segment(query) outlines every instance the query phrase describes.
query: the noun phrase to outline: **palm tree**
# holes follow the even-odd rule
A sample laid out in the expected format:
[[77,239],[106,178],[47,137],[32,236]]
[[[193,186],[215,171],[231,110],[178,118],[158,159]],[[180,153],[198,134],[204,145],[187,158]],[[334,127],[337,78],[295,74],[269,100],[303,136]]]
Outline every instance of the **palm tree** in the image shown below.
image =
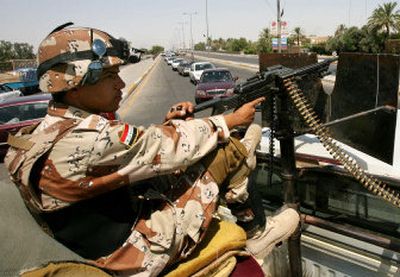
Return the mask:
[[271,39],[272,41],[272,36],[271,32],[269,28],[265,28],[260,32],[259,37],[257,43],[257,51],[260,53],[268,53],[272,51],[272,44]]
[[388,38],[390,34],[391,29],[398,30],[400,25],[400,10],[395,11],[397,4],[396,2],[390,2],[388,3],[384,3],[383,5],[379,5],[377,9],[374,10],[372,16],[370,16],[368,22],[368,26],[374,30],[384,30],[385,32],[386,38]]
[[305,37],[304,36],[302,31],[300,27],[296,27],[295,29],[294,27],[294,31],[296,39],[297,45],[300,46],[300,42],[301,38]]
[[334,35],[336,36],[334,37],[342,35],[347,29],[347,28],[344,24],[340,24],[337,28]]

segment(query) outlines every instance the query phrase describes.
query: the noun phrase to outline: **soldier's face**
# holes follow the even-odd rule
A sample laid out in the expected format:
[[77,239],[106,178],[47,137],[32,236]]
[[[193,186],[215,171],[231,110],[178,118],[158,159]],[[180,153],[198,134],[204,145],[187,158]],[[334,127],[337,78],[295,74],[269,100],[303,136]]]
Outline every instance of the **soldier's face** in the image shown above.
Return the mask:
[[110,68],[103,70],[102,76],[100,80],[93,85],[87,85],[77,89],[80,94],[80,104],[82,108],[93,113],[108,112],[115,112],[119,107],[119,103],[122,98],[122,93],[121,89],[125,87],[125,84],[122,80],[119,75],[119,70],[118,65]]

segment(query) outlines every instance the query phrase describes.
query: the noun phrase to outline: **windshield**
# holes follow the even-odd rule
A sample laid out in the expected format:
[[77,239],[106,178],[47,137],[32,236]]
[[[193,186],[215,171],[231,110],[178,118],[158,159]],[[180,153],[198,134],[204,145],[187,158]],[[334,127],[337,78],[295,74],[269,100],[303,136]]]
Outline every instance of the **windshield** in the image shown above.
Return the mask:
[[0,124],[14,123],[22,121],[30,120],[43,117],[47,114],[48,102],[40,102],[38,103],[34,103],[24,104],[12,106],[4,107],[0,109]]
[[198,71],[200,70],[211,69],[215,67],[211,64],[199,64],[195,66],[195,70]]
[[233,81],[231,73],[227,71],[212,71],[210,72],[205,72],[203,73],[201,78],[201,82],[228,82]]

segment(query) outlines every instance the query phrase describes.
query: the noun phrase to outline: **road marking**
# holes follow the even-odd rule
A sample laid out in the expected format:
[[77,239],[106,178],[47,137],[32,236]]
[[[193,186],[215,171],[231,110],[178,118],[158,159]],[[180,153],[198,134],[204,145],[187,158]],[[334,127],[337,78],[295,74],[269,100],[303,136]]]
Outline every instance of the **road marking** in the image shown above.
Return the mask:
[[124,102],[124,106],[119,112],[120,116],[122,117],[126,116],[127,108],[133,105],[134,101],[141,90],[149,80],[149,77],[154,70],[154,69],[161,59],[158,56],[157,60],[158,59],[137,81],[132,84],[127,93],[128,94],[127,98]]

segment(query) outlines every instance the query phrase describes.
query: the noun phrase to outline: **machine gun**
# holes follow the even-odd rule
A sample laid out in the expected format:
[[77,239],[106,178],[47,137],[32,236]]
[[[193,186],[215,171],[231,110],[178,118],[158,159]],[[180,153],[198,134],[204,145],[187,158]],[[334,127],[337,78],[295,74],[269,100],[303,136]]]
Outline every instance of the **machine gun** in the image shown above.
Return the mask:
[[298,79],[314,76],[318,76],[322,77],[328,70],[330,64],[339,58],[335,57],[313,64],[296,69],[292,69],[279,65],[269,67],[264,71],[250,78],[245,82],[237,85],[234,89],[234,95],[230,97],[224,98],[213,99],[195,106],[194,111],[195,113],[210,108],[214,109],[213,110],[212,114],[219,114],[231,109],[235,109],[246,103],[263,96],[269,97],[272,93],[282,91],[280,89],[285,81],[293,78]]
[[[291,121],[289,117],[289,112],[288,103],[290,99],[301,116],[310,128],[312,132],[316,135],[329,153],[342,164],[345,169],[366,188],[373,193],[396,206],[400,208],[400,195],[390,188],[384,183],[371,176],[364,171],[351,156],[348,155],[337,143],[333,141],[331,133],[325,124],[323,124],[313,109],[297,84],[298,80],[306,77],[321,76],[326,73],[330,64],[339,58],[335,58],[327,59],[322,62],[313,64],[296,69],[290,69],[280,65],[269,67],[263,72],[249,79],[235,88],[235,95],[231,97],[211,100],[195,106],[194,112],[198,112],[209,108],[213,108],[213,114],[217,114],[222,113],[228,110],[237,108],[248,102],[252,101],[263,96],[278,96],[280,100],[279,111],[279,126],[278,130],[281,135],[279,139],[288,149],[287,151],[281,148],[281,155],[289,160],[288,164],[291,171],[294,172],[294,158],[293,139],[294,135]],[[289,200],[288,202],[292,202],[292,196],[288,196]]]

